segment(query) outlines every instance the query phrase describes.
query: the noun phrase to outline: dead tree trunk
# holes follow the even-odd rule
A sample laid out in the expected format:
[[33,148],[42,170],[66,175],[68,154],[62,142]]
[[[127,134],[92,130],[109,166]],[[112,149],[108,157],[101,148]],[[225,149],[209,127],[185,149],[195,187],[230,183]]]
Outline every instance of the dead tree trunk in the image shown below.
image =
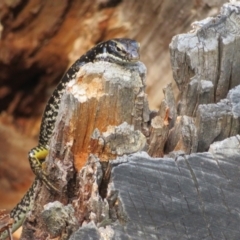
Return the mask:
[[173,75],[180,92],[178,107],[178,118],[170,132],[166,147],[166,153],[178,150],[182,150],[186,153],[200,152],[207,151],[211,143],[215,141],[220,141],[226,138],[240,133],[239,118],[240,114],[236,111],[237,105],[237,94],[240,82],[239,78],[240,72],[239,68],[240,62],[240,55],[238,50],[240,45],[239,6],[239,2],[230,4],[226,4],[222,7],[221,14],[215,18],[209,18],[193,24],[193,29],[190,33],[178,35],[173,38],[170,47],[171,60],[173,71]]
[[[47,235],[65,240],[73,230],[70,225],[79,226],[92,220],[97,224],[109,218],[109,203],[99,195],[100,188],[104,188],[104,173],[100,164],[121,156],[143,150],[146,145],[146,138],[142,133],[147,127],[149,112],[144,91],[146,70],[143,64],[139,63],[135,65],[124,67],[109,63],[101,62],[83,66],[79,72],[75,80],[69,83],[65,94],[62,99],[53,137],[50,144],[50,153],[47,159],[47,170],[52,180],[59,188],[62,194],[53,196],[44,186],[39,191],[33,212],[26,223],[22,239],[45,239]],[[64,204],[71,204],[61,208],[61,215],[58,211],[60,203],[44,205],[56,199]],[[34,231],[30,230],[29,223],[34,227]],[[60,218],[63,224],[57,224]],[[102,193],[107,192],[102,189]]]

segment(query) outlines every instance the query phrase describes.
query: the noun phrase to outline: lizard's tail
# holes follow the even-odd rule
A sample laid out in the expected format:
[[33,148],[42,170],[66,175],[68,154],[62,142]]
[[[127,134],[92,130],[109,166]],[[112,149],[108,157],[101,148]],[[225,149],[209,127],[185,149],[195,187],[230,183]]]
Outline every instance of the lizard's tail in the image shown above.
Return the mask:
[[[10,213],[10,217],[14,220],[11,230],[12,233],[16,231],[23,223],[25,219],[28,212],[32,209],[34,200],[35,198],[35,190],[38,184],[38,180],[35,179],[35,180],[30,188],[18,204],[12,209]],[[8,233],[7,230],[0,234],[0,239],[2,240],[7,238],[8,237]]]

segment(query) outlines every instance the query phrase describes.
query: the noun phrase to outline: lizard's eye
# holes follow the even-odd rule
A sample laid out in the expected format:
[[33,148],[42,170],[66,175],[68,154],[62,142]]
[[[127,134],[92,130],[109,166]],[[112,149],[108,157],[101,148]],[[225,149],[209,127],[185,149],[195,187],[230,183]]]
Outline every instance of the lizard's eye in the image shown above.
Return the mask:
[[119,54],[123,55],[127,54],[126,53],[125,49],[122,48],[118,46],[116,46],[116,50],[117,50]]
[[117,48],[116,46],[117,51],[121,52],[123,50],[117,46]]

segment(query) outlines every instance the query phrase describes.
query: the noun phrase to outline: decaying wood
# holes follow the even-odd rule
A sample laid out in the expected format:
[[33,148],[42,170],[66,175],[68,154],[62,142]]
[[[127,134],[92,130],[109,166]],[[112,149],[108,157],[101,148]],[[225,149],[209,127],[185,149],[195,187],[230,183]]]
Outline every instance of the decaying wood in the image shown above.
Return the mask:
[[[146,70],[143,64],[137,63],[131,66],[121,66],[109,63],[102,62],[98,63],[90,63],[83,66],[78,73],[75,80],[73,80],[68,84],[66,92],[61,101],[59,113],[54,132],[50,145],[50,153],[47,160],[46,168],[53,182],[57,185],[62,193],[53,195],[47,190],[43,186],[39,191],[35,206],[33,213],[25,224],[25,229],[23,233],[23,239],[41,239],[50,234],[51,237],[61,237],[62,240],[70,234],[63,226],[61,231],[50,231],[46,229],[44,222],[44,218],[37,218],[42,211],[42,206],[51,201],[56,200],[60,201],[65,204],[71,203],[74,209],[74,214],[77,218],[79,225],[92,220],[97,224],[109,218],[105,213],[109,212],[108,202],[102,199],[99,194],[99,190],[103,175],[100,162],[109,161],[125,154],[129,154],[143,150],[146,145],[146,138],[142,133],[146,127],[149,120],[147,117],[149,112],[144,91],[145,87],[145,78]],[[34,232],[30,230],[29,221],[35,229],[45,229],[45,231],[34,230]]]
[[181,100],[178,108],[180,116],[181,115],[195,116],[198,105],[217,102],[226,97],[229,90],[239,85],[239,69],[240,57],[236,49],[239,49],[240,39],[239,13],[237,12],[239,8],[238,3],[235,5],[224,5],[219,16],[214,18],[210,18],[193,24],[194,30],[190,33],[178,35],[174,37],[170,45],[171,59],[173,70],[173,75],[180,91],[180,96]]
[[172,84],[168,84],[163,90],[164,94],[164,98],[160,105],[158,113],[154,114],[156,115],[151,121],[151,129],[150,127],[151,132],[150,136],[148,154],[153,157],[163,157],[166,150],[167,142],[169,138],[170,132],[171,134],[170,129],[172,129],[176,122],[177,115],[177,111],[176,104],[172,87]]
[[151,123],[149,141],[149,147],[147,152],[148,152],[150,156],[155,157],[162,157],[164,154],[164,147],[168,136],[169,130],[169,108],[166,103],[165,101],[162,101],[160,108],[160,109],[156,115],[152,120],[151,118]]
[[[239,213],[240,207],[239,199],[240,193],[239,175],[240,157],[240,136],[238,135],[211,145],[209,152],[200,153],[196,153],[175,158],[151,158],[144,152],[125,157],[112,162],[113,166],[111,181],[108,188],[108,192],[118,192],[117,201],[120,206],[118,211],[120,215],[125,215],[125,221],[112,223],[105,228],[98,228],[92,224],[88,224],[80,228],[69,240],[79,240],[78,236],[107,236],[111,239],[191,239],[195,240],[204,239],[239,239],[240,235],[239,223],[240,219]],[[94,239],[102,239],[98,237]]]
[[194,28],[192,32],[175,36],[170,45],[171,60],[173,68],[173,75],[178,87],[180,91],[178,106],[178,123],[170,131],[171,133],[167,141],[166,148],[167,152],[178,150],[182,150],[186,153],[208,150],[210,144],[216,141],[222,140],[230,136],[234,136],[240,132],[239,119],[239,113],[235,112],[239,105],[239,72],[240,56],[237,50],[240,44],[240,32],[239,15],[240,5],[237,3],[227,4],[222,7],[221,14],[215,18],[210,18],[193,24]]
[[229,136],[234,136],[240,133],[240,124],[239,126],[240,114],[239,110],[240,104],[240,85],[230,91],[226,99],[222,100],[216,104],[200,105],[197,112],[196,119],[196,125],[198,133],[198,151],[204,151],[208,149],[210,144],[214,142],[214,141],[218,141],[226,138]]

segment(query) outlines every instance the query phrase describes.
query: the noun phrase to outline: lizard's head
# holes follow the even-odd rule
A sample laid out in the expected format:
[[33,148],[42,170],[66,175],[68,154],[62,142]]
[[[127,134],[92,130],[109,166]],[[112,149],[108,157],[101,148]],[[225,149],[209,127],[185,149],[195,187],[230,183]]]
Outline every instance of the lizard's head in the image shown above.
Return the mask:
[[130,63],[138,61],[140,58],[140,52],[139,54],[140,45],[137,41],[130,39],[122,38],[118,38],[120,39],[113,39],[100,43],[96,46],[96,50],[97,52],[95,56],[96,60],[100,60],[118,63],[119,64]]
[[139,52],[140,48],[140,44],[134,40],[122,38],[123,39],[117,39],[109,40],[108,45],[108,52],[114,57],[116,61],[123,62],[135,62],[139,60],[140,58],[140,54]]

